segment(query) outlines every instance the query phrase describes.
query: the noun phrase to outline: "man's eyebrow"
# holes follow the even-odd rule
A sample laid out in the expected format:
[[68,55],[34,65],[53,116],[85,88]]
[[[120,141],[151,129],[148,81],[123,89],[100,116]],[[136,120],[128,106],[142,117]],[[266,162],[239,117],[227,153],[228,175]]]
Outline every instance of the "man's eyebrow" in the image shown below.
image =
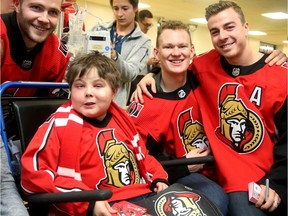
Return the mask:
[[234,21],[230,21],[230,22],[224,24],[224,26],[229,26],[227,25],[235,24],[235,22]]

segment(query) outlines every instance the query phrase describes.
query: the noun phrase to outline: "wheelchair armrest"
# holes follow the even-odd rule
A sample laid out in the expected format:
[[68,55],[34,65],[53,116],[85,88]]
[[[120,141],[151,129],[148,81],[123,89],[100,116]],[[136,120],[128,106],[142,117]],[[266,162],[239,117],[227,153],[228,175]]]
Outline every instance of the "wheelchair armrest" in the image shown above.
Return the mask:
[[49,203],[70,202],[87,202],[92,201],[105,200],[109,199],[112,195],[112,191],[108,189],[100,189],[102,190],[81,191],[66,192],[48,193],[39,193],[31,195],[26,196],[24,199],[25,201],[33,203]]
[[160,162],[162,165],[163,166],[174,166],[181,165],[198,164],[203,164],[201,163],[209,164],[213,164],[214,162],[214,157],[212,156],[203,156],[203,157],[185,158],[176,159],[164,161],[160,161]]

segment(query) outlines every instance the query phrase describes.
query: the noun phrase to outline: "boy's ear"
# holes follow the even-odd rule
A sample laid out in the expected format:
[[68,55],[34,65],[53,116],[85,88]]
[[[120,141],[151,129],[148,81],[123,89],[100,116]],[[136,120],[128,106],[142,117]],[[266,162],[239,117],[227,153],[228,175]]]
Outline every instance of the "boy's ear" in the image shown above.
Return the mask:
[[115,88],[113,91],[113,100],[116,96],[118,91],[118,88]]

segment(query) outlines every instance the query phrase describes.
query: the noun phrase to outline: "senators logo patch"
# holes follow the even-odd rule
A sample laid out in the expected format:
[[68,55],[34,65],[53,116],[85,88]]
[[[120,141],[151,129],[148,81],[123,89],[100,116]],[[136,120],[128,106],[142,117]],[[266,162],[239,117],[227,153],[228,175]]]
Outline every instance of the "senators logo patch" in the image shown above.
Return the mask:
[[192,150],[197,149],[201,149],[205,147],[209,147],[209,143],[203,127],[201,123],[192,119],[192,108],[187,109],[189,110],[184,111],[179,115],[178,120],[177,127],[178,125],[178,133],[185,147],[186,152],[190,152]]
[[60,42],[59,41],[59,45],[58,49],[66,58],[68,54],[68,49],[65,44],[64,44]]
[[216,205],[212,202],[204,195],[198,191],[192,189],[183,185],[178,183],[174,183],[164,190],[151,197],[149,197],[138,202],[136,204],[143,207],[147,209],[147,215],[160,216],[221,216],[223,215]]
[[140,113],[144,106],[145,105],[139,104],[141,103],[132,102],[129,106],[128,110],[126,111],[128,112],[130,116],[137,117],[138,117],[139,113]]
[[191,192],[188,193],[182,192],[171,191],[164,194],[157,199],[155,204],[156,208],[156,212],[158,216],[173,216],[177,215],[182,216],[198,216],[207,215],[202,212],[202,210],[198,204],[201,198],[198,194]]
[[263,124],[259,116],[253,111],[248,109],[241,99],[237,96],[239,84],[232,83],[222,86],[219,92],[219,107],[220,125],[215,132],[219,140],[226,144],[236,151],[240,153],[247,153],[251,152],[255,150],[261,145],[263,138]]
[[132,152],[131,152],[123,142],[118,142],[115,137],[114,133],[114,129],[108,129],[100,132],[97,136],[96,141],[99,147],[100,152],[105,164],[104,163],[107,178],[103,179],[101,183],[103,185],[111,185],[118,188],[129,185],[134,184],[140,184],[140,173],[138,169],[137,163]]

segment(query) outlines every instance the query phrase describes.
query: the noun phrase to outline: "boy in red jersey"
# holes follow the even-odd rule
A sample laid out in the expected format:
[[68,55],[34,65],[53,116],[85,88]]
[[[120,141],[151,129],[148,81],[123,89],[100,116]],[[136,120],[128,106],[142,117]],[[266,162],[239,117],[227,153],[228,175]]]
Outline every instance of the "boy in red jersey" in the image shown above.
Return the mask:
[[71,92],[71,99],[63,105],[39,128],[22,157],[22,186],[25,192],[29,193],[54,192],[66,192],[77,190],[111,189],[113,194],[109,201],[98,201],[89,203],[67,203],[57,204],[56,208],[51,207],[50,212],[60,216],[60,211],[70,215],[110,215],[117,212],[110,207],[108,202],[116,202],[122,200],[133,202],[152,196],[168,187],[167,174],[157,160],[148,154],[142,139],[140,139],[135,126],[128,114],[113,101],[119,85],[120,73],[114,61],[96,52],[77,57],[70,65],[66,76]]

